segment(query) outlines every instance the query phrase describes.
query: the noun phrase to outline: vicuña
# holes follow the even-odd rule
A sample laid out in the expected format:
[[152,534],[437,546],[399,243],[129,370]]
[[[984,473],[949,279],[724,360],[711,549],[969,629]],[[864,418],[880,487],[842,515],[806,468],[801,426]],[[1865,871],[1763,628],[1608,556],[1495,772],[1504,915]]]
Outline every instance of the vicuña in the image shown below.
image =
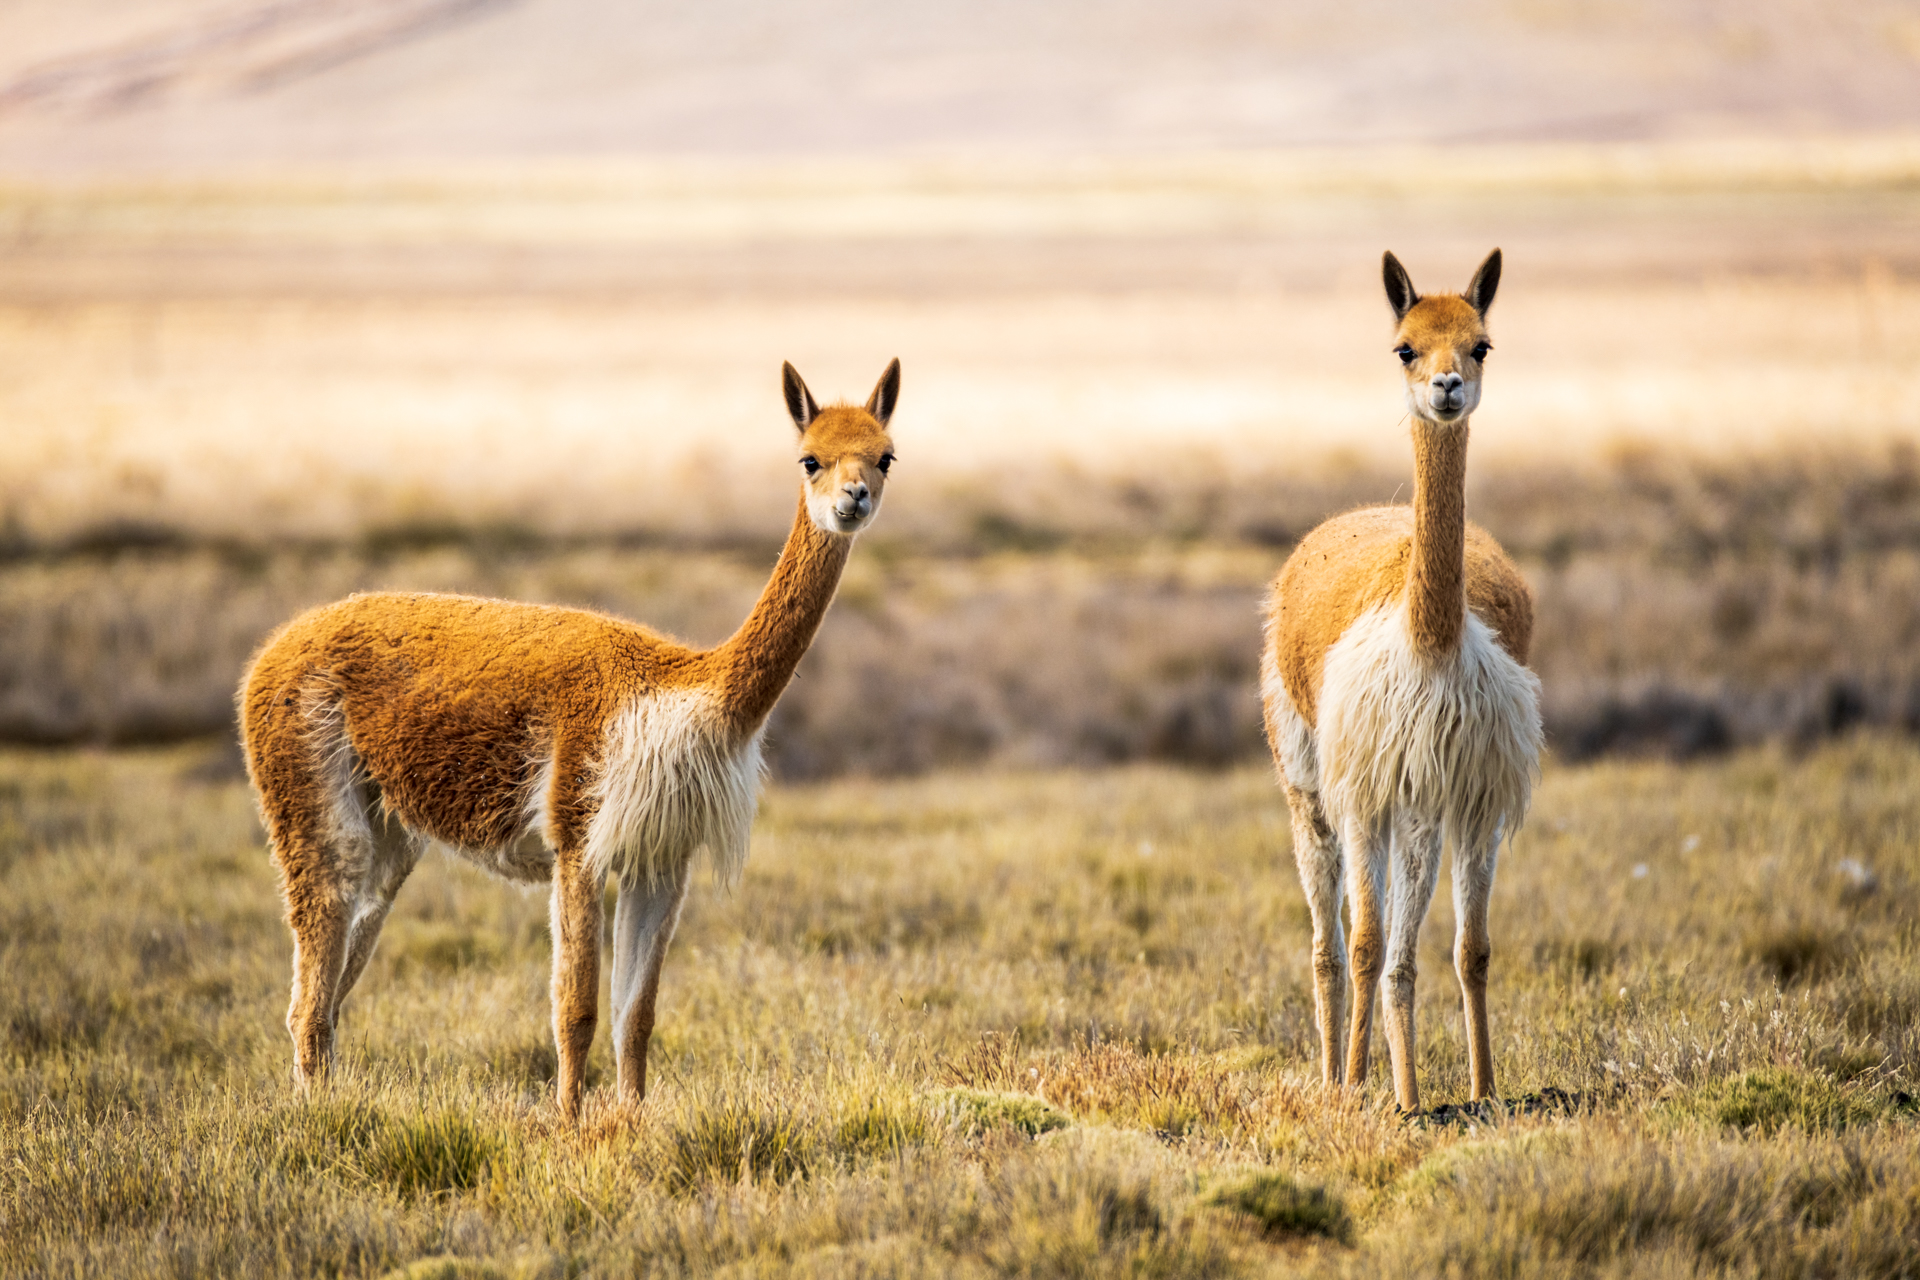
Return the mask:
[[[1533,624],[1529,587],[1492,537],[1466,520],[1465,477],[1469,417],[1478,405],[1489,343],[1485,320],[1501,274],[1501,254],[1495,249],[1461,295],[1421,296],[1393,254],[1383,257],[1385,289],[1397,322],[1394,351],[1403,366],[1412,421],[1415,476],[1412,505],[1365,508],[1330,519],[1311,532],[1288,559],[1271,592],[1262,668],[1266,725],[1291,812],[1295,856],[1312,917],[1317,1021],[1325,1082],[1359,1085],[1366,1079],[1374,1004],[1385,971],[1387,1036],[1398,1103],[1409,1112],[1419,1107],[1414,1025],[1417,940],[1434,891],[1444,842],[1451,842],[1457,922],[1455,961],[1464,1002],[1473,1097],[1492,1095],[1494,1076],[1486,1001],[1490,950],[1488,906],[1500,845],[1525,817],[1541,745],[1537,678],[1525,667]],[[1348,956],[1339,919],[1343,889],[1351,901],[1353,1018],[1343,1065],[1340,1055]]]
[[899,361],[892,361],[865,406],[819,406],[792,365],[783,368],[786,404],[798,429],[802,498],[782,554],[751,615],[726,642],[701,652],[638,625],[587,611],[443,594],[360,594],[299,616],[270,638],[254,660],[239,692],[243,746],[282,878],[295,951],[289,1025],[298,1077],[306,1082],[329,1066],[341,1002],[364,970],[397,892],[430,843],[513,880],[551,883],[552,1005],[561,1113],[577,1120],[596,1019],[603,887],[610,875],[619,885],[612,935],[612,1030],[621,1098],[642,1097],[659,978],[697,854],[704,850],[725,880],[737,876],[746,856],[761,770],[761,732],[832,601],[855,535],[874,518],[894,455],[888,427],[899,389]]

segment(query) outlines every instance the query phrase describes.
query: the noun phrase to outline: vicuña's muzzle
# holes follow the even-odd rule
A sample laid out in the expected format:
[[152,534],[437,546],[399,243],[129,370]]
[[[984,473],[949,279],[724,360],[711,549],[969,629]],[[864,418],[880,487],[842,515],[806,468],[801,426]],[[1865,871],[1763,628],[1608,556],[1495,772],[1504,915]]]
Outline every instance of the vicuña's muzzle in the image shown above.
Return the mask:
[[1463,378],[1455,372],[1436,376],[1432,379],[1429,400],[1431,407],[1438,412],[1457,412],[1466,405],[1466,392]]

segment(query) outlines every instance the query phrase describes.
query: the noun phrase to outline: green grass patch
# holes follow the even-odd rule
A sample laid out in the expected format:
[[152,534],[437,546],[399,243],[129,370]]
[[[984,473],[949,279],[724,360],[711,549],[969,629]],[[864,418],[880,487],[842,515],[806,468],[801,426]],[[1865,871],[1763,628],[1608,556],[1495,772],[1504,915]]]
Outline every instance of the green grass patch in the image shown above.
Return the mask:
[[1838,1085],[1828,1076],[1779,1068],[1764,1068],[1711,1082],[1674,1105],[1679,1114],[1713,1124],[1771,1135],[1790,1125],[1811,1132],[1835,1132],[1872,1122],[1880,1110],[1865,1093]]
[[1355,1231],[1354,1223],[1342,1198],[1324,1186],[1301,1183],[1283,1172],[1265,1171],[1244,1176],[1215,1189],[1205,1198],[1208,1204],[1233,1211],[1257,1225],[1262,1235],[1270,1239],[1317,1236],[1351,1244]]

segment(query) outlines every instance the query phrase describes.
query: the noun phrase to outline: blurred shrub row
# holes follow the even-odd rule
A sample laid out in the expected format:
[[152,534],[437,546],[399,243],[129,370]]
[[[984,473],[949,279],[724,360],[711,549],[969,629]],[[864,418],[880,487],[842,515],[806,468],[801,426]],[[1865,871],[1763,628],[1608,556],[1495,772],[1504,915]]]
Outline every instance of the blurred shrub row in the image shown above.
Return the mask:
[[[1263,752],[1256,687],[1263,588],[1298,536],[1331,511],[1407,495],[1405,476],[1353,466],[1299,475],[1088,476],[1027,472],[1019,489],[961,486],[888,512],[857,551],[837,604],[769,729],[770,759],[783,777],[905,772],[972,762],[1090,763],[1150,758],[1219,765]],[[1810,741],[1863,724],[1920,726],[1920,463],[1912,450],[1709,460],[1627,449],[1596,468],[1482,469],[1471,494],[1472,516],[1502,539],[1534,583],[1539,601],[1535,651],[1554,747],[1565,757],[1626,753],[1687,757],[1773,736]],[[569,539],[448,519],[371,528],[347,543],[215,542],[178,530],[103,525],[54,546],[13,539],[0,548],[0,740],[27,743],[160,741],[229,731],[234,688],[249,653],[272,628],[302,608],[355,591],[387,587],[459,591],[598,607],[704,644],[723,638],[750,607],[778,549],[767,528],[730,529],[684,545],[641,534]]]

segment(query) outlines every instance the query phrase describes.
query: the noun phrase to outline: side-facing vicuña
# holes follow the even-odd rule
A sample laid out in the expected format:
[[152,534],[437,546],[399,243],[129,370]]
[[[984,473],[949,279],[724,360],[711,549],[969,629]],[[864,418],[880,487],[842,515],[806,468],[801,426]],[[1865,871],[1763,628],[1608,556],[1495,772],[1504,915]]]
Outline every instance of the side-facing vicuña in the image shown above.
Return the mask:
[[[1455,960],[1465,1008],[1473,1097],[1491,1096],[1495,1085],[1485,996],[1490,956],[1488,906],[1500,843],[1524,820],[1541,744],[1537,680],[1525,666],[1532,632],[1532,599],[1527,585],[1492,537],[1465,519],[1465,472],[1469,416],[1477,406],[1489,343],[1484,320],[1499,281],[1502,255],[1495,249],[1462,294],[1421,297],[1396,257],[1384,255],[1384,283],[1397,323],[1394,351],[1404,365],[1415,458],[1413,505],[1366,508],[1333,518],[1311,532],[1288,559],[1271,592],[1262,668],[1266,726],[1291,810],[1295,856],[1312,917],[1317,1020],[1325,1082],[1360,1085],[1367,1075],[1373,1008],[1383,970],[1387,979],[1386,1028],[1399,1106],[1417,1111],[1414,1004],[1418,934],[1435,888],[1444,840],[1452,844],[1457,928]],[[1353,1021],[1343,1064],[1339,1056],[1347,959],[1340,919],[1343,884],[1351,901]]]
[[621,1097],[642,1097],[659,977],[697,853],[705,849],[724,879],[736,876],[746,857],[761,770],[761,731],[832,601],[854,537],[874,517],[894,454],[888,427],[899,389],[899,361],[891,363],[865,406],[819,407],[791,364],[784,367],[785,400],[799,432],[802,500],[772,576],[750,616],[726,642],[703,652],[626,621],[579,610],[439,594],[361,594],[297,617],[268,640],[254,660],[239,691],[243,746],[283,881],[296,955],[288,1025],[302,1082],[327,1068],[341,1002],[366,966],[394,897],[427,846],[435,843],[508,879],[551,883],[552,1001],[561,1112],[577,1119],[596,1018],[603,886],[610,875],[619,883],[612,937],[612,1028]]

